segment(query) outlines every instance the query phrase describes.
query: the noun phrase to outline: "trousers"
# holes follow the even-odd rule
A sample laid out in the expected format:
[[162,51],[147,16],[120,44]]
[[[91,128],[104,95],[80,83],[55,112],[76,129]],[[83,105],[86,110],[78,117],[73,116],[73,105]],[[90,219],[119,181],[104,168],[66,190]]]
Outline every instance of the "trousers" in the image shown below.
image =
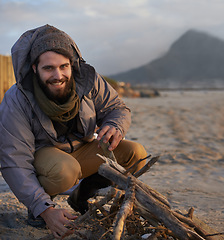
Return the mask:
[[[71,153],[67,153],[53,146],[48,147],[44,147],[35,152],[34,159],[34,166],[36,171],[37,177],[41,185],[50,196],[53,196],[66,191],[78,183],[80,179],[87,177],[97,172],[99,167],[104,161],[100,157],[96,155],[98,153],[103,155],[102,149],[98,147],[98,140],[92,141],[83,145],[75,151]],[[113,152],[119,164],[125,168],[129,168],[139,160],[145,158],[147,155],[145,148],[139,143],[127,140],[122,140]],[[133,171],[137,171],[142,168],[145,164],[145,159],[137,165]]]

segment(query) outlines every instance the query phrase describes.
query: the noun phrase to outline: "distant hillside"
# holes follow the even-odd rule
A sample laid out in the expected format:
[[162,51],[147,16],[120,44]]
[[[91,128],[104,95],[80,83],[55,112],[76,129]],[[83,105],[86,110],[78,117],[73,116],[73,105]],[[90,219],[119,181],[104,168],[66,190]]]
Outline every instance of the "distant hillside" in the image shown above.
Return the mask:
[[176,41],[172,45],[169,50],[164,56],[153,61],[141,67],[122,73],[110,76],[112,78],[118,81],[129,82],[133,85],[142,84],[147,85],[153,88],[172,88],[176,89],[187,88],[224,88],[224,41],[208,34],[193,30],[189,30]]

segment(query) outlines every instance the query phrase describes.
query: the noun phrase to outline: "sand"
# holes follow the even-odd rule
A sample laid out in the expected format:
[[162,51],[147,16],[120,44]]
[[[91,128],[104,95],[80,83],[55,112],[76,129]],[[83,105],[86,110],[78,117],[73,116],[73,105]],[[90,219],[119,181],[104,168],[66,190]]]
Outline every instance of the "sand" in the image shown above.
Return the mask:
[[[173,209],[186,210],[193,206],[195,210],[194,214],[210,226],[220,232],[224,232],[224,103],[224,91],[193,91],[177,92],[161,92],[161,97],[151,98],[138,98],[134,99],[128,98],[124,99],[126,103],[132,110],[132,124],[126,138],[142,143],[145,147],[148,153],[154,156],[160,155],[159,161],[151,168],[149,172],[139,178],[144,182],[167,197]],[[37,229],[27,225],[26,221],[27,215],[27,210],[15,197],[0,175],[0,239],[39,239],[49,233],[48,230]],[[66,202],[67,195],[55,197],[59,207],[64,207],[70,209]]]

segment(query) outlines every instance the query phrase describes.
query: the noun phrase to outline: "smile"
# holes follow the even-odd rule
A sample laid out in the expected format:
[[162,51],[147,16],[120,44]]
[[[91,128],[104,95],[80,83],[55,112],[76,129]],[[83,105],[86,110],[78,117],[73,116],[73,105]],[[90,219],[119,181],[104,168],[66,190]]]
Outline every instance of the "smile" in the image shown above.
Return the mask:
[[64,82],[65,84],[65,80],[51,80],[53,81],[48,81],[45,83],[49,84],[53,86],[59,86],[63,85]]
[[62,85],[64,82],[58,81],[60,82],[54,82],[50,83],[51,85],[58,86]]

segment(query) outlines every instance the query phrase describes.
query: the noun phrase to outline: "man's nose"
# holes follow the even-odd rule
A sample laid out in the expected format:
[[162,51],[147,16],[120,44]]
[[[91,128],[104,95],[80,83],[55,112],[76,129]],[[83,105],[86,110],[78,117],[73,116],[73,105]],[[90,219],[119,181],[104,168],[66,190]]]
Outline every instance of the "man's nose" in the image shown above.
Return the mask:
[[54,78],[58,80],[62,79],[63,75],[62,77],[62,73],[60,69],[58,68],[56,68],[54,72]]

